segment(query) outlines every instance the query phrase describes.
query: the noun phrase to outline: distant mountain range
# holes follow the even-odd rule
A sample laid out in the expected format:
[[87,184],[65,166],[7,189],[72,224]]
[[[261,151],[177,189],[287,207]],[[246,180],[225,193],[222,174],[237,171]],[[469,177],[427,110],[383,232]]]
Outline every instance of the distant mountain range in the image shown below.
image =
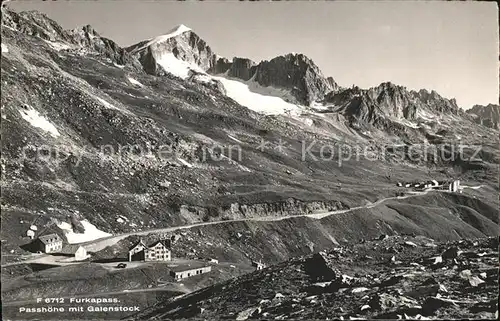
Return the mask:
[[[189,74],[195,72],[213,75],[223,74],[230,78],[246,81],[251,81],[263,87],[274,87],[286,92],[290,102],[308,106],[316,104],[332,107],[351,121],[375,124],[387,118],[414,120],[426,113],[441,114],[463,114],[454,99],[444,98],[434,91],[421,90],[417,92],[408,90],[404,87],[387,82],[369,89],[361,89],[357,87],[341,88],[332,77],[325,77],[315,63],[303,54],[288,54],[257,63],[247,58],[238,58],[228,59],[217,55],[206,42],[187,26],[179,25],[165,34],[143,41],[126,48],[122,48],[112,41],[99,35],[90,25],[81,28],[67,31],[45,15],[35,11],[16,13],[9,10],[3,20],[3,24],[27,34],[54,42],[59,42],[69,48],[91,50],[103,55],[120,65],[129,65],[136,69],[142,68],[147,74],[162,75],[169,73],[186,78]],[[468,113],[474,116],[475,122],[498,130],[498,105],[487,105],[481,113],[477,107]]]

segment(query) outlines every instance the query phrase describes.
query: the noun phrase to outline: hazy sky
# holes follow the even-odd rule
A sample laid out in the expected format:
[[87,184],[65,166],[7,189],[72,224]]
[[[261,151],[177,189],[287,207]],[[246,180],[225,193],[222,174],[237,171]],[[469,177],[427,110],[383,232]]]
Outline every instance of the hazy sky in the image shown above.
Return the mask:
[[444,96],[450,98],[455,97],[460,106],[468,108],[475,104],[498,103],[499,77],[498,11],[495,3],[477,2],[337,2],[316,1],[246,2],[212,1],[198,2],[150,1],[25,1],[10,1],[9,6],[17,11],[34,9],[42,11],[68,29],[87,24],[91,25],[101,34],[124,46],[165,33],[174,26],[182,23],[191,28],[209,44],[216,53],[230,58],[234,56],[245,57],[258,61],[291,52],[303,53],[313,59],[326,76],[331,76],[342,86],[356,85],[366,88],[388,81],[415,89],[425,88],[434,89]]

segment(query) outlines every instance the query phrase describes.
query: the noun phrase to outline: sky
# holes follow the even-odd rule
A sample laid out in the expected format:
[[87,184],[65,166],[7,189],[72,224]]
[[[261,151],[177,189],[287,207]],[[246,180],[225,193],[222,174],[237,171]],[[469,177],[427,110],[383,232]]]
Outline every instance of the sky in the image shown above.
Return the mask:
[[342,86],[356,85],[366,89],[386,81],[405,86],[409,89],[433,89],[446,98],[456,98],[460,107],[467,109],[477,104],[499,103],[499,45],[498,10],[495,3],[486,2],[402,1],[345,1],[298,1],[256,2],[223,1],[185,2],[140,0],[65,1],[17,0],[9,3],[9,7],[17,11],[36,10],[43,12],[67,29],[90,24],[99,33],[125,47],[140,41],[164,34],[178,24],[185,24],[206,41],[217,54],[227,57],[245,57],[258,61],[293,52],[306,54],[319,66],[325,76],[331,76]]

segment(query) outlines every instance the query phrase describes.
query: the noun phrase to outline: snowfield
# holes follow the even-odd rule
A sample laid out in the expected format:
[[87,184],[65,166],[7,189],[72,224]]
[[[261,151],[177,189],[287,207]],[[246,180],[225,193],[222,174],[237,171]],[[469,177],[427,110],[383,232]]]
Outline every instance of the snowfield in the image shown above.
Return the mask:
[[82,220],[81,223],[85,229],[84,233],[75,233],[72,228],[71,224],[64,222],[57,223],[57,227],[63,230],[68,241],[68,243],[72,244],[81,243],[107,237],[113,235],[100,230],[95,226],[86,220]]
[[190,75],[191,70],[202,73],[195,78],[201,81],[208,82],[213,79],[221,81],[227,93],[227,96],[233,99],[241,105],[259,113],[270,115],[281,114],[292,114],[299,115],[303,109],[297,105],[285,101],[284,98],[291,97],[286,91],[271,87],[264,87],[251,80],[244,82],[239,80],[229,79],[225,77],[217,76],[211,76],[207,74],[197,65],[177,59],[172,53],[165,53],[155,60],[165,71],[183,79],[187,79]]
[[3,53],[7,53],[9,52],[7,46],[3,43],[1,43],[1,52]]
[[300,113],[302,110],[299,106],[287,102],[282,98],[277,96],[282,96],[283,92],[275,88],[269,87],[263,87],[250,80],[246,82],[236,80],[228,79],[224,77],[217,76],[213,76],[214,79],[221,81],[226,90],[228,96],[237,102],[241,105],[259,113],[270,115],[275,114],[295,113],[296,114]]
[[55,126],[48,120],[37,111],[30,106],[25,109],[19,110],[22,118],[30,123],[34,127],[39,128],[48,133],[54,137],[60,136],[60,134]]
[[156,62],[166,71],[174,75],[183,79],[188,78],[191,70],[199,72],[204,73],[204,72],[199,66],[180,60],[175,57],[173,53],[165,53],[156,58]]

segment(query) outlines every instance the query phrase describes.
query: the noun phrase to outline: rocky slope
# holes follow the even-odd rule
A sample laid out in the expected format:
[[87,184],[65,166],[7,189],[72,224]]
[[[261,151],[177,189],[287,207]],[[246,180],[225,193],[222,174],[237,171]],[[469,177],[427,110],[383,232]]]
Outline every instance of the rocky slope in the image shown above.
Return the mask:
[[497,295],[498,291],[498,238],[479,239],[446,243],[439,243],[424,237],[380,235],[376,238],[359,244],[337,247],[332,250],[298,258],[197,291],[156,305],[130,319],[218,319],[272,319],[276,320],[295,319],[322,319],[333,318],[342,320],[365,319],[492,319],[498,317]]
[[500,106],[498,105],[490,104],[486,106],[478,105],[473,106],[471,109],[467,110],[467,113],[471,115],[477,123],[487,127],[492,128],[498,130],[500,129]]

